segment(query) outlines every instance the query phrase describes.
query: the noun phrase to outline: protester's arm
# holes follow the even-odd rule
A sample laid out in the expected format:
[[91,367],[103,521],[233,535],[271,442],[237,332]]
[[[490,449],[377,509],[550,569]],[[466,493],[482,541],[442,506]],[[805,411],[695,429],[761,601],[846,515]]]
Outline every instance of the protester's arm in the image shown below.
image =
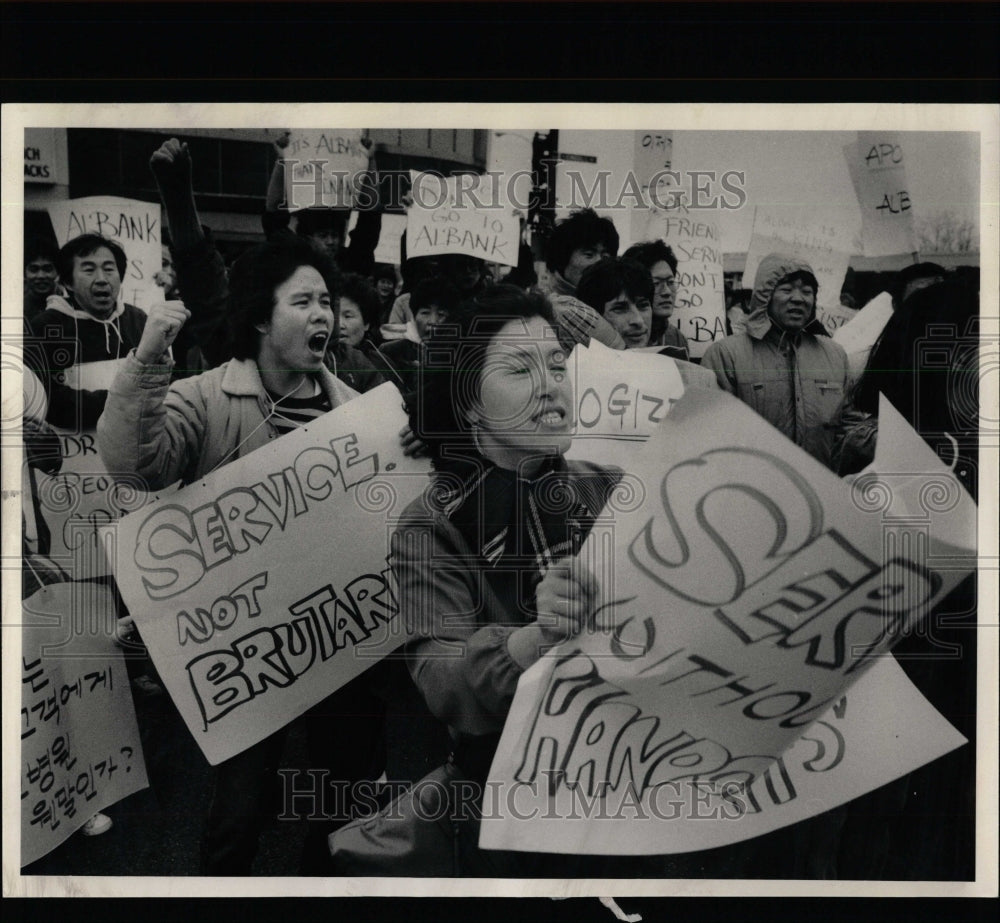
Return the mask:
[[25,460],[29,466],[50,475],[57,474],[62,465],[61,443],[58,435],[46,421],[24,416],[22,420],[22,436],[25,453]]
[[854,401],[855,387],[850,384],[850,374],[845,354],[844,361],[843,386],[845,398],[837,418],[833,425],[834,432],[831,468],[841,476],[854,475],[873,462],[878,435],[878,417],[856,407]]
[[228,278],[222,256],[205,235],[195,206],[192,177],[193,164],[187,144],[170,138],[150,158],[150,167],[158,186],[171,232],[178,291],[191,316],[178,339],[174,350],[182,363],[190,347],[200,347],[210,366],[215,366],[229,358],[225,319],[228,296]]
[[501,731],[523,669],[508,651],[508,639],[518,629],[500,624],[476,625],[483,608],[480,598],[482,578],[467,562],[468,549],[460,550],[441,527],[417,515],[406,517],[393,536],[390,560],[398,585],[397,597],[404,626],[414,632],[406,647],[410,672],[434,716],[467,734],[485,734]]
[[290,227],[291,215],[287,207],[285,174],[286,164],[285,151],[290,143],[290,131],[284,131],[279,134],[274,143],[278,155],[270,176],[265,199],[265,210],[261,217],[263,230],[266,238],[270,241],[283,238],[293,234]]
[[97,444],[107,471],[117,474],[140,474],[151,489],[159,489],[176,481],[199,454],[204,438],[206,411],[202,393],[194,384],[196,379],[178,382],[175,391],[168,392],[173,364],[166,349],[174,342],[187,311],[178,303],[153,306],[141,343],[127,358],[109,390],[106,405],[97,425]]
[[355,191],[355,207],[357,214],[357,221],[354,228],[350,233],[350,243],[345,252],[345,269],[368,276],[373,270],[375,261],[374,256],[381,232],[382,218],[382,211],[379,199],[378,179],[371,139],[363,138],[362,143],[370,153],[367,168],[357,179]]
[[617,332],[604,318],[588,305],[574,297],[566,295],[555,295],[551,300],[556,318],[560,341],[568,352],[576,344],[586,345],[593,339],[613,349],[625,349],[625,343]]
[[729,355],[723,348],[723,341],[719,341],[708,348],[702,357],[701,368],[710,370],[715,374],[719,387],[732,394],[737,394],[735,369],[729,359]]

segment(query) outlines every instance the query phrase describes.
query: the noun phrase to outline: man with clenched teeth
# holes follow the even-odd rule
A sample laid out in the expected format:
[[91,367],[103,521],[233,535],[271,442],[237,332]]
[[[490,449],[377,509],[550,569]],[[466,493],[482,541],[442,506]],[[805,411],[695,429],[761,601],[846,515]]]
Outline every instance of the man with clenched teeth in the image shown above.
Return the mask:
[[[357,393],[332,375],[323,361],[334,326],[334,269],[328,258],[300,239],[257,245],[235,261],[228,279],[228,311],[233,359],[200,375],[170,383],[172,364],[168,351],[190,314],[178,301],[153,307],[141,339],[111,386],[98,427],[98,444],[108,471],[140,474],[154,490],[180,480],[187,484],[353,398]],[[287,728],[214,768],[214,791],[202,842],[201,873],[207,875],[250,875],[260,831],[267,819],[261,812],[283,750]],[[363,674],[305,713],[312,767],[326,772],[331,785],[378,779],[384,768],[384,703],[369,690],[369,678]],[[327,823],[312,822],[301,871],[303,875],[325,870]]]

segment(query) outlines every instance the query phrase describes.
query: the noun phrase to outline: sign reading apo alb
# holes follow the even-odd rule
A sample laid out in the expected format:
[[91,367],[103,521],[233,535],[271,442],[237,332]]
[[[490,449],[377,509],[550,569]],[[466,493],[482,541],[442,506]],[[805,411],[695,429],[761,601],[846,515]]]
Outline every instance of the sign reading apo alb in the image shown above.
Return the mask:
[[857,142],[843,149],[862,214],[862,250],[867,257],[874,257],[916,252],[918,248],[913,209],[906,173],[900,134],[895,132],[859,132]]
[[398,621],[392,575],[386,563],[392,521],[425,486],[430,462],[403,456],[398,434],[406,421],[397,389],[386,383],[117,523],[116,578],[164,683],[208,761],[214,765],[267,737],[399,646],[405,638]]

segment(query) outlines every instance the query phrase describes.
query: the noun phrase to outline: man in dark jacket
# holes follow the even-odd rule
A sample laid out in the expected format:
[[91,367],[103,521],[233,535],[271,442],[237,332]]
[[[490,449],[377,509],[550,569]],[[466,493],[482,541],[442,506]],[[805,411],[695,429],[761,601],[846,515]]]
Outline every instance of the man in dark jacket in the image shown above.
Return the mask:
[[89,429],[94,426],[104,407],[107,391],[100,386],[100,376],[88,377],[80,367],[87,364],[122,359],[139,343],[146,319],[144,312],[132,305],[121,303],[119,295],[127,264],[125,252],[115,241],[90,233],[74,238],[61,248],[57,257],[57,269],[66,294],[53,294],[48,297],[45,310],[35,318],[31,327],[42,355],[42,372],[49,399],[48,421],[55,425],[75,429]]

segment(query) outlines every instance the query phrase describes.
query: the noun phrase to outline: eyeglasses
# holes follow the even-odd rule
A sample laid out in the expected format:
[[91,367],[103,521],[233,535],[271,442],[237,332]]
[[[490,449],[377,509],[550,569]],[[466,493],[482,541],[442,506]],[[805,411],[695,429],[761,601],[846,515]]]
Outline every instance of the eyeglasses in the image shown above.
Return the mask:
[[675,275],[668,278],[653,278],[654,288],[661,289],[665,287],[675,289],[678,285],[678,281]]

